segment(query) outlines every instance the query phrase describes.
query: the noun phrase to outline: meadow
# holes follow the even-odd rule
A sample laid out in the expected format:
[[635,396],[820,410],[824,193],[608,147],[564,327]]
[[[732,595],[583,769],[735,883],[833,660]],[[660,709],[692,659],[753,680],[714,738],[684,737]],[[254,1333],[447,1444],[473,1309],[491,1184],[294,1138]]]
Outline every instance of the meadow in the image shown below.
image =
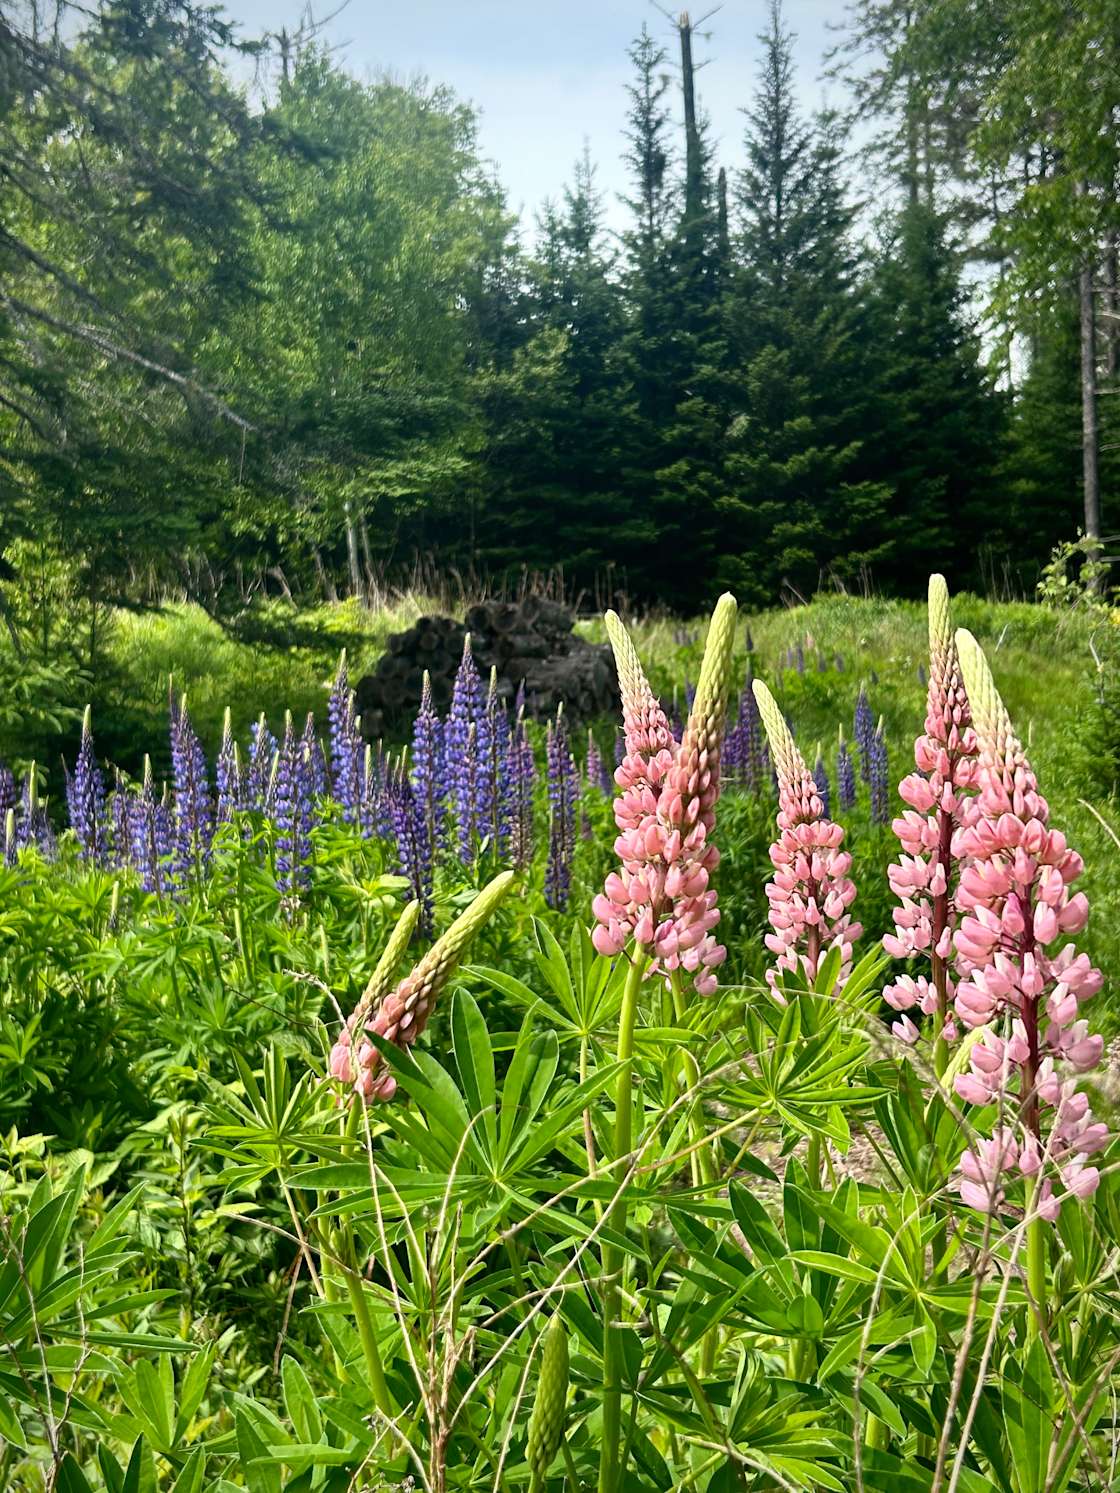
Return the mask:
[[[619,656],[627,716],[573,729],[500,711],[467,668],[449,719],[422,718],[404,741],[361,744],[347,708],[348,686],[430,601],[412,595],[373,616],[354,605],[266,616],[256,640],[234,641],[191,606],[111,619],[107,678],[82,733],[66,728],[67,774],[14,749],[0,881],[0,1487],[73,1490],[644,1489],[1054,1493],[1115,1487],[1116,1238],[1120,1209],[1112,1142],[1091,1128],[1114,1123],[1116,1083],[1106,1047],[1073,1022],[1096,984],[1058,954],[1058,927],[1105,977],[1085,1016],[1107,1043],[1120,1024],[1109,981],[1120,960],[1113,620],[1104,607],[953,600],[953,622],[976,638],[1057,827],[1086,863],[1036,849],[1021,897],[1035,912],[1032,943],[977,867],[1008,868],[1022,839],[983,846],[968,815],[1046,821],[967,641],[955,685],[971,695],[984,782],[964,774],[954,809],[962,850],[945,857],[950,915],[967,936],[997,895],[1011,992],[974,975],[997,962],[974,951],[951,975],[982,1020],[904,1005],[897,980],[938,970],[920,937],[905,965],[882,950],[899,905],[899,796],[941,676],[923,604],[837,596],[748,618],[721,602],[712,625],[658,616],[578,625]],[[809,860],[787,898],[767,894],[786,872],[800,825]],[[1003,817],[992,808],[999,763],[1018,778]],[[846,937],[850,884],[862,938]],[[666,710],[658,717],[631,648]],[[775,943],[793,955],[775,977]]]

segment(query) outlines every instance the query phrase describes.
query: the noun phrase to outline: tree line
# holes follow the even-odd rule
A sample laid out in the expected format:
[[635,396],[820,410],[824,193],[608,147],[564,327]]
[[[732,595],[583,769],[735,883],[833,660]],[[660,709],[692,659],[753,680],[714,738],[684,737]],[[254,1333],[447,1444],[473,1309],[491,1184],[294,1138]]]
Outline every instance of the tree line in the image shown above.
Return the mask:
[[226,616],[264,587],[308,597],[364,592],[423,558],[491,579],[559,569],[573,588],[597,585],[685,609],[723,585],[754,606],[832,585],[914,592],[934,567],[962,585],[1028,590],[1053,545],[1083,527],[1096,534],[1115,473],[1117,168],[1120,0],[856,0],[828,64],[843,84],[844,108],[814,115],[800,107],[789,28],[772,0],[733,160],[717,159],[696,75],[704,42],[686,15],[642,26],[631,47],[625,135],[626,226],[612,233],[589,147],[561,198],[542,205],[534,233],[522,233],[479,146],[475,111],[438,84],[358,81],[308,30],[246,40],[221,11],[186,0],[102,0],[93,7],[0,0],[0,598],[17,636],[19,585],[55,565],[89,602],[135,603],[177,586]]

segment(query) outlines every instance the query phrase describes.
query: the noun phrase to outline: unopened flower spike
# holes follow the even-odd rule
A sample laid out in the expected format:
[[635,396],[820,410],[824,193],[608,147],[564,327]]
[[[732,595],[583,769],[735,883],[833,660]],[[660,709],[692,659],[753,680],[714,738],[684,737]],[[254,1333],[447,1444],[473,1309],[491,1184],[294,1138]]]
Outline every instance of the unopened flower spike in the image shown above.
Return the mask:
[[384,1065],[379,1049],[367,1038],[370,1033],[404,1048],[413,1045],[426,1025],[437,1000],[468,945],[493,914],[514,883],[516,874],[508,870],[492,880],[428,951],[410,973],[400,983],[372,1003],[360,1002],[331,1051],[330,1072],[335,1079],[351,1088],[366,1101],[390,1099],[396,1090],[396,1079]]

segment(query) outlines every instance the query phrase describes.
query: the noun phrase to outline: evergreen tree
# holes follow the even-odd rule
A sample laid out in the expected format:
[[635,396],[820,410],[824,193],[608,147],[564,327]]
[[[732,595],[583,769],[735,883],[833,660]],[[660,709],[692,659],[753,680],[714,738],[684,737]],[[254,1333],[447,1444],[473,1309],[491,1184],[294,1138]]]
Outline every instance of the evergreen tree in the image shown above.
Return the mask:
[[869,326],[875,358],[875,439],[865,448],[866,467],[895,490],[890,516],[889,572],[893,585],[904,592],[915,592],[930,569],[942,569],[955,587],[978,583],[982,548],[992,540],[992,477],[1004,425],[1004,404],[991,388],[982,363],[979,340],[960,281],[959,259],[948,243],[943,220],[920,201],[905,206],[875,265]]
[[850,242],[853,211],[846,201],[840,173],[840,143],[835,120],[806,121],[795,105],[791,36],[784,26],[778,0],[772,0],[756,99],[747,111],[746,166],[739,183],[741,263],[729,305],[735,361],[743,369],[740,396],[743,410],[732,426],[725,493],[718,506],[723,522],[720,568],[723,581],[761,603],[786,582],[804,594],[813,591],[828,568],[846,573],[881,558],[881,517],[888,490],[876,479],[862,480],[857,470],[863,426],[866,348],[856,287],[856,258]]

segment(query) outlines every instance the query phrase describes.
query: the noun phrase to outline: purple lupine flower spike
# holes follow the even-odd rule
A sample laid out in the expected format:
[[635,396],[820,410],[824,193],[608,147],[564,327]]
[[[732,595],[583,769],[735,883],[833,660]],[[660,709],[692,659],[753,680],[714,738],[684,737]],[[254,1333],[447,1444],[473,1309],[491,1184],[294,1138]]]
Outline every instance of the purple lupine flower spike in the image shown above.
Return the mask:
[[132,849],[132,861],[138,872],[144,892],[161,895],[166,888],[166,869],[163,863],[168,848],[161,813],[161,806],[155,798],[150,758],[145,755],[143,780],[140,790],[134,795],[130,807],[130,829]]
[[332,784],[334,795],[341,806],[344,820],[357,825],[361,818],[360,806],[362,797],[364,756],[361,734],[356,721],[355,698],[349,684],[346,649],[341,652],[335,679],[328,702],[328,718]]
[[57,853],[57,841],[45,806],[39,794],[39,771],[37,763],[33,761],[24,779],[16,825],[16,835],[17,849],[34,847],[45,859],[53,860]]
[[853,731],[859,763],[859,773],[864,782],[870,783],[875,729],[875,720],[865,686],[861,684],[855,711]]
[[818,745],[815,764],[813,772],[813,779],[823,806],[823,814],[826,819],[831,818],[830,811],[831,788],[828,775],[819,744]]
[[806,670],[805,650],[803,643],[799,640],[796,646],[795,657],[795,664],[796,672],[800,675],[804,675]]
[[480,798],[480,814],[483,832],[489,842],[491,850],[500,858],[505,858],[510,838],[509,807],[509,726],[508,713],[500,694],[497,670],[495,666],[491,672],[484,710],[480,725],[479,751],[481,771]]
[[589,728],[586,761],[586,777],[588,784],[604,794],[611,793],[611,778],[595,738],[593,729]]
[[555,722],[549,726],[547,741],[547,772],[549,807],[549,839],[545,881],[545,897],[550,907],[561,911],[567,906],[571,882],[572,859],[575,845],[575,816],[579,779],[570,747],[562,705],[558,710]]
[[114,788],[108,800],[108,817],[112,862],[119,868],[127,868],[131,863],[131,840],[129,794],[125,783],[118,769],[115,774]]
[[291,713],[287,712],[285,720],[285,733],[277,755],[273,786],[274,862],[276,882],[281,895],[282,906],[289,917],[293,916],[310,884],[310,836],[313,820],[312,787],[312,770],[307,747],[295,734]]
[[171,751],[174,786],[175,873],[182,882],[192,875],[199,877],[208,863],[213,835],[214,813],[205,755],[190,718],[185,694],[171,727]]
[[403,759],[392,777],[388,793],[389,810],[401,873],[408,879],[412,898],[420,904],[422,920],[430,931],[433,914],[433,857],[422,805],[418,804]]
[[0,762],[0,821],[6,821],[8,812],[17,810],[19,802],[19,793],[13,772],[4,764]]
[[274,763],[278,749],[276,740],[268,726],[265,715],[263,711],[251,728],[251,737],[247,772],[245,777],[244,802],[245,807],[265,814],[269,808],[269,795]]
[[314,713],[308,711],[301,739],[302,746],[306,754],[308,769],[313,796],[317,798],[324,797],[328,791],[328,777],[326,760],[322,745],[317,734]]
[[534,813],[535,760],[522,708],[516,719],[511,747],[511,786],[512,814],[511,854],[515,868],[523,869],[531,862],[534,849]]
[[104,865],[107,853],[106,796],[103,776],[94,751],[91,724],[91,707],[87,705],[83,718],[81,743],[73,774],[67,774],[66,791],[70,823],[76,834],[83,858],[95,865]]
[[837,777],[838,799],[841,809],[852,809],[856,800],[856,780],[854,763],[842,730],[840,731],[837,761]]
[[890,819],[889,763],[883,721],[881,717],[872,740],[870,767],[871,807],[871,817],[873,824],[886,825]]
[[465,866],[473,866],[477,840],[482,829],[481,813],[480,764],[481,750],[485,745],[481,680],[472,655],[469,632],[465,638],[462,658],[455,681],[450,708],[444,731],[445,750],[457,825],[457,846],[460,859]]
[[226,707],[223,722],[223,732],[220,750],[216,761],[217,823],[226,823],[231,821],[235,812],[242,807],[242,793],[240,761],[236,743],[233,736],[230,707]]
[[423,677],[420,708],[413,725],[411,764],[411,784],[418,810],[424,818],[426,840],[434,857],[435,850],[444,845],[446,806],[446,787],[442,724],[433,706],[430,674],[425,670]]

